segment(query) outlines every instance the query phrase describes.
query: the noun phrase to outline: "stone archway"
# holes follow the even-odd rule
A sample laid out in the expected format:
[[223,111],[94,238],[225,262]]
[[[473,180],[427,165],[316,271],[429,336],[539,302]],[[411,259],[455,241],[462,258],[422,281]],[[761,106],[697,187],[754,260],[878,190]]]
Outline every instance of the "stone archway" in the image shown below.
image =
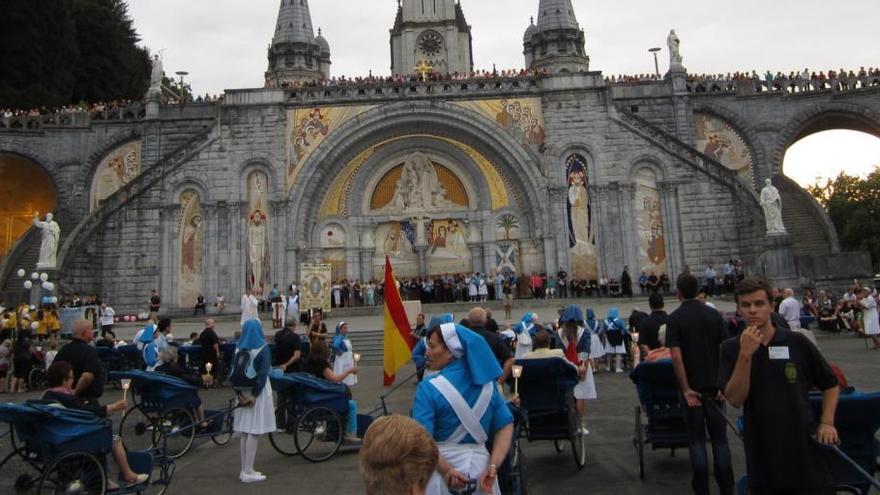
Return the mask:
[[34,160],[17,155],[0,153],[0,258],[5,257],[14,244],[32,227],[33,212],[40,212],[40,216],[50,212],[56,212],[60,203],[56,186],[50,174]]
[[[526,224],[536,227],[535,236],[543,236],[546,226],[551,226],[549,209],[537,199],[547,194],[541,192],[543,181],[540,170],[540,159],[506,134],[492,122],[469,110],[449,104],[415,104],[409,103],[384,106],[367,112],[353,122],[346,123],[326,138],[304,165],[296,183],[290,191],[291,207],[288,227],[300,258],[315,250],[308,237],[320,220],[323,195],[327,194],[337,177],[344,172],[347,166],[377,144],[415,137],[455,143],[463,149],[483,158],[501,179],[512,204],[518,206]],[[492,239],[484,235],[488,229],[491,207],[479,211],[469,210],[453,220],[464,222],[478,221],[479,228],[468,240],[480,268],[494,252],[488,244]],[[361,189],[366,186],[360,181],[356,187]],[[363,191],[359,190],[355,195],[363,198]],[[313,196],[315,191],[322,191],[317,197]]]

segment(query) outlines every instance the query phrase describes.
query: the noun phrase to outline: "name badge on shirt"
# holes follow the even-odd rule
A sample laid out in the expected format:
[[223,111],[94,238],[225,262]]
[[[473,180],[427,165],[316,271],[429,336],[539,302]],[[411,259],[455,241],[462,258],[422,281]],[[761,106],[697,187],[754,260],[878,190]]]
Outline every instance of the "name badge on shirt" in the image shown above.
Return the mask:
[[790,358],[789,347],[769,347],[769,356],[771,360],[789,360]]

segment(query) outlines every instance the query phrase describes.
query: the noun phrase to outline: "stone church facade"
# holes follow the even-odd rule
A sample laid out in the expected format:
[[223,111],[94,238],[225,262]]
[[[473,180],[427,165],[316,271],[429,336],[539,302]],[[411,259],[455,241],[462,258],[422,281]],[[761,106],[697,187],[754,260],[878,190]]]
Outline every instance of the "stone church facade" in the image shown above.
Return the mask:
[[[158,288],[168,309],[192,307],[198,295],[224,294],[230,302],[247,289],[262,292],[298,280],[302,263],[332,264],[335,279],[379,279],[387,255],[401,278],[464,272],[554,273],[563,268],[574,278],[618,277],[623,268],[675,275],[742,258],[751,273],[763,273],[779,283],[814,284],[867,274],[871,266],[864,254],[842,254],[827,214],[781,171],[785,149],[799,138],[825,128],[852,128],[880,135],[880,86],[774,94],[746,84],[706,92],[676,63],[661,81],[615,85],[590,67],[583,31],[569,0],[540,0],[538,14],[525,32],[523,50],[528,75],[468,78],[473,66],[471,29],[460,5],[452,0],[402,0],[390,37],[392,71],[397,74],[455,74],[431,80],[313,85],[301,83],[328,78],[331,64],[330,42],[314,32],[307,0],[282,0],[263,89],[227,90],[222,104],[165,106],[148,99],[143,107],[102,122],[77,117],[67,122],[0,122],[0,154],[29,160],[43,168],[55,183],[62,235],[57,276],[63,289],[98,293],[119,307],[142,308],[149,289]],[[769,177],[781,192],[789,236],[767,237],[759,190]],[[30,231],[8,252],[0,268],[8,292],[15,287],[14,272],[40,242]]]

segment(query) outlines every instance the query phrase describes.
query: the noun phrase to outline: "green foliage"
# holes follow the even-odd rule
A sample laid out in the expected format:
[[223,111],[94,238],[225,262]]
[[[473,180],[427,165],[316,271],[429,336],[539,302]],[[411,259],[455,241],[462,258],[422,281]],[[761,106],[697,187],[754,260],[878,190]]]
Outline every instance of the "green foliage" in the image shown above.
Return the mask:
[[150,70],[149,57],[145,49],[137,47],[138,38],[132,26],[124,0],[4,0],[0,22],[0,58],[3,68],[3,76],[0,80],[0,107],[27,108],[43,106],[52,107],[83,101],[92,102],[142,98],[148,86]]
[[875,266],[880,262],[880,164],[865,179],[843,173],[833,180],[829,180],[823,185],[818,184],[808,187],[808,192],[819,201],[828,213],[838,234],[842,249],[847,250],[862,250],[870,252]]

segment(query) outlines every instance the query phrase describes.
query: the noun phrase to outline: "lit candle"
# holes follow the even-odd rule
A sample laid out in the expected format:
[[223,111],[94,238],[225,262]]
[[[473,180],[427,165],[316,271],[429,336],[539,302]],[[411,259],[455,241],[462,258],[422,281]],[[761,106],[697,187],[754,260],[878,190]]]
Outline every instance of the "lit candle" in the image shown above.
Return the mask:
[[209,362],[205,364],[205,367],[208,374],[210,374],[212,370],[213,366],[213,364]]
[[518,380],[522,375],[523,369],[523,365],[514,365],[512,368],[512,373],[515,380],[515,385],[514,394],[518,396]]
[[[354,356],[355,366],[357,367],[359,362],[361,358],[361,354],[357,353],[355,353]],[[357,371],[354,373],[357,374]]]
[[124,395],[123,400],[127,400],[127,391],[128,391],[130,387],[131,381],[130,379],[121,379],[121,385],[123,389]]

